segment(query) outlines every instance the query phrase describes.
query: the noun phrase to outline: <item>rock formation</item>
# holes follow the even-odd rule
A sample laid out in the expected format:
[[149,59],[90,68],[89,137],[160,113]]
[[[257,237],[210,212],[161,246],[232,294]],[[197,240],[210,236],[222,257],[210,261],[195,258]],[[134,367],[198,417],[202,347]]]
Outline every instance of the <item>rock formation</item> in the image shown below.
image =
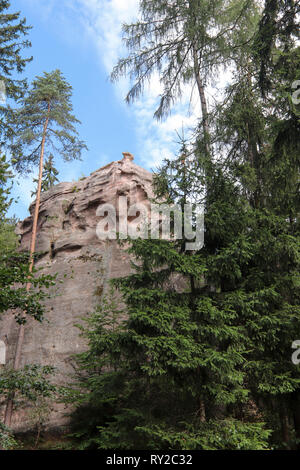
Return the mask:
[[[22,359],[22,365],[36,363],[55,366],[58,372],[55,379],[60,384],[67,383],[73,371],[71,358],[73,354],[84,350],[85,344],[76,325],[86,313],[93,311],[99,302],[109,279],[125,275],[130,272],[130,265],[127,253],[121,248],[115,240],[100,240],[96,233],[96,227],[100,219],[96,214],[98,208],[104,204],[111,204],[115,207],[118,215],[118,196],[127,196],[130,205],[140,202],[150,207],[149,199],[152,195],[152,174],[133,163],[132,154],[124,153],[124,159],[109,164],[75,183],[60,183],[42,194],[38,225],[36,252],[41,253],[35,267],[42,268],[45,274],[57,274],[57,283],[50,293],[51,297],[45,301],[46,313],[43,323],[29,319],[26,325]],[[0,340],[5,341],[7,347],[6,356],[6,364],[12,364],[17,336],[18,328],[11,313],[7,313],[0,321]],[[29,248],[32,224],[32,215],[17,225],[20,238],[20,247],[23,251]],[[60,426],[67,421],[63,405],[55,404],[49,423],[50,426]],[[26,413],[20,411],[14,414],[14,428],[21,429],[28,427]],[[29,208],[33,215],[34,204]]]

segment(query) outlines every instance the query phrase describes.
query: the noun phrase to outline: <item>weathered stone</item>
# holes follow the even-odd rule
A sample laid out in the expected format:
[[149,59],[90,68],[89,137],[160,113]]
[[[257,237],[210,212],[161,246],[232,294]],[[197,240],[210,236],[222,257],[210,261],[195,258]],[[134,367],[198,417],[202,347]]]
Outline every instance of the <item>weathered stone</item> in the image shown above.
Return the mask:
[[[130,204],[141,202],[150,208],[149,197],[153,197],[152,188],[152,174],[133,163],[130,154],[125,154],[123,159],[112,163],[94,172],[90,176],[75,183],[60,183],[42,194],[39,214],[36,251],[42,252],[36,264],[36,268],[42,268],[45,274],[57,274],[56,286],[50,289],[50,298],[45,303],[46,315],[42,325],[29,318],[25,328],[25,338],[22,355],[22,365],[35,363],[52,365],[57,368],[56,382],[60,384],[68,383],[72,374],[72,355],[83,350],[86,346],[79,330],[75,325],[89,312],[93,311],[101,300],[109,279],[127,275],[130,271],[129,255],[113,240],[99,240],[96,233],[96,226],[100,219],[96,214],[98,207],[106,202],[112,204],[118,209],[117,202],[119,195],[126,195]],[[11,313],[7,313],[0,321],[0,340],[5,340],[6,347],[6,363],[12,364],[17,340],[18,328]],[[30,208],[31,216],[18,224],[17,231],[20,237],[20,250],[29,250],[34,207],[33,203]],[[60,426],[67,422],[64,407],[55,403],[48,426],[55,427]],[[25,429],[30,426],[26,412],[14,413],[13,426],[17,429]]]

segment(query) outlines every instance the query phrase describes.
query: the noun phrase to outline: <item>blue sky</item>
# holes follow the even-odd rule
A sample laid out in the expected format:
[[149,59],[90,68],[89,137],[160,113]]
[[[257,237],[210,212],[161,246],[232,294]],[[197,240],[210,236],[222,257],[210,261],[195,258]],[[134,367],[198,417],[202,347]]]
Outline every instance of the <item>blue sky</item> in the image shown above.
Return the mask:
[[[24,74],[31,81],[35,76],[59,68],[73,88],[73,101],[74,114],[83,123],[78,129],[89,150],[83,154],[83,160],[64,164],[56,155],[56,166],[60,172],[59,177],[60,181],[72,181],[88,175],[93,171],[110,162],[122,158],[122,152],[128,151],[134,154],[136,163],[148,169],[155,169],[163,158],[172,156],[176,150],[176,130],[181,132],[182,126],[190,126],[195,122],[190,102],[190,89],[186,90],[181,101],[175,107],[171,115],[160,124],[152,118],[160,91],[159,78],[155,76],[141,99],[131,106],[125,105],[124,98],[129,86],[127,78],[113,85],[109,80],[109,75],[118,58],[125,55],[121,39],[121,24],[138,17],[138,0],[11,0],[11,11],[19,11],[27,20],[27,24],[33,26],[29,34],[33,47],[23,52],[33,56],[33,60],[27,67]],[[21,219],[27,216],[33,187],[32,174],[23,178],[19,176],[15,178],[13,196],[18,198],[18,203],[11,206],[10,215],[14,214]]]

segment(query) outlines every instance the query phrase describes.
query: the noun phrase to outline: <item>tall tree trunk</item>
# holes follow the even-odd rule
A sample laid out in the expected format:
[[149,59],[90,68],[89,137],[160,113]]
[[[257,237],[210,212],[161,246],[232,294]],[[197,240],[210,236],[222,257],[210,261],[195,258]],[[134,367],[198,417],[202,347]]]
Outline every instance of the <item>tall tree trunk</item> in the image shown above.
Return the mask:
[[281,428],[282,440],[283,442],[287,447],[288,448],[290,440],[290,436],[289,421],[286,407],[285,403],[282,403],[280,407],[280,411],[279,412],[280,416]]
[[[44,150],[47,129],[48,127],[50,108],[50,101],[48,104],[48,112],[47,117],[44,124],[42,141],[39,165],[39,172],[37,192],[32,231],[30,248],[29,265],[29,272],[32,273],[34,262],[34,256],[36,241],[37,227],[39,212],[43,170]],[[23,342],[24,342],[25,325],[21,324],[19,329],[19,333],[17,342],[15,355],[14,362],[14,370],[18,370],[20,365]],[[4,422],[7,427],[10,427],[12,418],[13,407],[14,393],[9,398],[6,406]],[[31,284],[29,281],[26,285],[26,292],[30,292]],[[26,315],[24,311],[21,318],[25,318]]]
[[[210,136],[208,118],[208,112],[207,103],[205,95],[204,85],[201,78],[200,73],[200,66],[198,58],[196,46],[193,44],[192,48],[193,52],[194,71],[195,77],[200,99],[201,105],[202,117],[202,121],[204,136],[205,148],[206,156],[209,157],[210,153],[210,146],[209,144]],[[200,422],[206,422],[206,409],[204,400],[200,399],[199,402],[199,412]],[[194,279],[191,275],[191,288],[193,292],[195,290]]]
[[202,116],[202,120],[204,135],[205,145],[205,149],[208,157],[210,153],[210,144],[209,146],[210,135],[208,117],[208,110],[204,87],[200,74],[200,66],[198,58],[196,46],[193,44],[193,52],[194,72],[197,86],[199,94],[201,104]]
[[300,396],[296,391],[292,399],[292,404],[293,416],[294,426],[297,442],[297,450],[300,450]]

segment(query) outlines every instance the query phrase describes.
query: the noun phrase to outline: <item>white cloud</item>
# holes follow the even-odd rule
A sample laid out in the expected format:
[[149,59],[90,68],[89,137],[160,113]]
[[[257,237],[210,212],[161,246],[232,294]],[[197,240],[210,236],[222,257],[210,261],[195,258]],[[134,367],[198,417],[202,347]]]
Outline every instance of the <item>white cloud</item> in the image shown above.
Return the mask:
[[99,53],[99,57],[109,75],[122,51],[121,27],[123,23],[132,21],[137,16],[139,1],[137,0],[65,0],[66,4],[71,8],[77,12],[78,18],[82,24],[85,30],[96,45]]
[[[51,17],[60,23],[59,30],[64,30],[64,38],[74,38],[74,34],[70,34],[72,27],[78,37],[78,25],[72,26],[72,22],[76,21],[80,23],[82,34],[79,41],[88,42],[89,47],[96,47],[99,62],[109,76],[118,59],[127,55],[122,42],[122,24],[132,22],[138,17],[139,9],[139,0],[26,0],[38,6],[39,10],[44,17]],[[128,120],[133,120],[135,126],[139,160],[149,168],[157,165],[163,158],[171,157],[178,148],[176,144],[176,132],[181,132],[182,128],[189,128],[195,125],[196,121],[192,116],[200,116],[200,103],[194,91],[191,104],[190,99],[192,90],[190,86],[185,86],[181,101],[173,107],[172,114],[162,122],[155,121],[153,115],[158,105],[158,97],[162,90],[158,75],[154,74],[149,85],[145,89],[142,97],[130,106],[125,105],[124,99],[129,89],[129,80],[125,78],[120,80],[114,87],[118,99],[127,109]],[[65,34],[67,30],[69,34]]]
[[[149,85],[145,89],[142,97],[128,108],[128,118],[133,119],[136,125],[136,132],[140,161],[149,168],[155,167],[165,158],[171,158],[177,149],[176,140],[176,131],[180,132],[182,128],[191,127],[196,123],[195,119],[188,115],[191,88],[186,86],[182,99],[173,109],[172,114],[162,122],[158,122],[153,119],[154,112],[158,104],[158,97],[162,90],[158,75],[154,74]],[[85,30],[96,46],[101,63],[109,76],[118,59],[126,54],[122,42],[122,24],[134,21],[138,15],[139,0],[78,0],[72,3],[73,7],[80,10],[80,17]],[[114,86],[118,97],[123,102],[129,87],[128,79],[123,79]],[[198,106],[198,102],[194,99],[193,106]]]

